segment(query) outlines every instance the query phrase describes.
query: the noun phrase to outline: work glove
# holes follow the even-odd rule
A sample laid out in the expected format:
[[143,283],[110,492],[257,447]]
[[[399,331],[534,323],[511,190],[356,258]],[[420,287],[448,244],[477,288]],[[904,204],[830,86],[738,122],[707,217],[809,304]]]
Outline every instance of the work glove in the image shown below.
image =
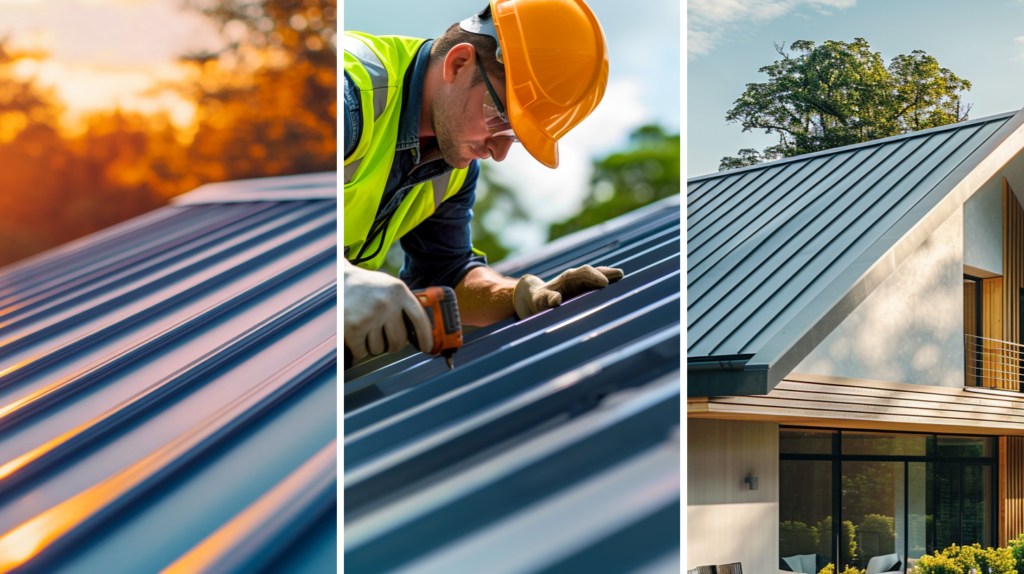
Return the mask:
[[624,274],[620,268],[584,266],[567,270],[554,279],[546,283],[534,275],[524,275],[515,286],[513,297],[514,309],[520,320],[550,308],[559,306],[563,300],[570,299],[590,290],[602,288],[622,278]]
[[353,359],[358,360],[369,354],[374,355],[402,350],[409,340],[403,317],[408,316],[415,331],[420,350],[428,351],[433,348],[432,331],[426,313],[415,297],[403,282],[385,273],[362,269],[346,262],[344,274],[344,343],[351,352]]

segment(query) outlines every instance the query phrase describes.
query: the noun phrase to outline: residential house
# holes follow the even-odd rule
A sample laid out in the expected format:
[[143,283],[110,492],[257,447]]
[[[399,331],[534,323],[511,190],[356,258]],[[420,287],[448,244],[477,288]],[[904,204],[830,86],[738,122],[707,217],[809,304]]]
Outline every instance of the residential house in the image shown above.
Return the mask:
[[687,189],[687,360],[688,389],[687,566],[742,562],[744,573],[815,572],[828,562],[876,571],[908,571],[923,554],[955,544],[998,545],[1024,531],[1024,364],[1020,359],[1024,339],[1024,117],[1024,110],[691,179]]

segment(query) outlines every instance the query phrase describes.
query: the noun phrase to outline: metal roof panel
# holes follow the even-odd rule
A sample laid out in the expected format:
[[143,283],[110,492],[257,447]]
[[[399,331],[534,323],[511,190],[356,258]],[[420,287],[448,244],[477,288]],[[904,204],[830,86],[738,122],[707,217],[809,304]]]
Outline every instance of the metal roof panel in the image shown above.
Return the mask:
[[[264,565],[273,559],[282,571],[301,571],[305,564],[321,564],[336,552],[334,523],[334,477],[316,472],[316,499],[302,499],[303,515],[288,514],[273,502],[311,465],[334,468],[336,423],[337,205],[335,198],[271,200],[266,193],[296,188],[300,177],[239,182],[225,186],[235,197],[222,203],[180,202],[0,270],[0,525],[0,572],[24,563],[33,571],[134,573],[161,570],[243,516],[263,517],[225,546],[219,564]],[[243,550],[270,532],[278,543],[257,556]],[[307,177],[307,184],[323,187],[334,175]],[[312,546],[293,537],[296,533],[318,542]],[[256,201],[241,201],[250,194],[265,194]]]
[[[465,345],[454,357],[456,369],[449,371],[442,359],[415,354],[380,357],[346,371],[345,416],[346,566],[366,573],[401,571],[513,571],[525,564],[570,569],[621,559],[626,571],[678,551],[679,486],[677,437],[680,407],[680,223],[678,196],[600,226],[600,234],[587,230],[558,241],[558,245],[505,265],[501,272],[515,276],[527,272],[549,279],[568,268],[584,264],[621,267],[627,272],[623,280],[564,302],[561,306],[520,321],[508,320],[465,334]],[[566,544],[536,545],[536,525],[561,515],[558,529]],[[640,484],[621,478],[673,466],[676,470]],[[587,518],[563,510],[593,504],[604,499]],[[493,543],[500,538],[517,559],[494,555]],[[652,501],[650,506],[628,504],[639,497]]]

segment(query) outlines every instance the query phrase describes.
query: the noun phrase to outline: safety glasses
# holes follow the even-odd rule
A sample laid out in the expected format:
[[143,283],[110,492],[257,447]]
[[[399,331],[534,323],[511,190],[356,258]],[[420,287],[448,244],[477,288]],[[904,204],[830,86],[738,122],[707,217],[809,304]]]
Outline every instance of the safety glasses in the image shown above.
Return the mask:
[[483,111],[484,119],[488,132],[494,137],[499,137],[510,138],[514,141],[518,141],[513,131],[505,108],[494,91],[479,56],[476,60],[480,69],[487,91],[483,100]]

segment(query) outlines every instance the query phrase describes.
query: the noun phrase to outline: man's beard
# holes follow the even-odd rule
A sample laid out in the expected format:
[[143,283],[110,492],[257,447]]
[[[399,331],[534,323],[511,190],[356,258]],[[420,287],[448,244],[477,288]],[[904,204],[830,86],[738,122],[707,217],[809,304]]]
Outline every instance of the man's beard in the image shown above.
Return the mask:
[[469,98],[468,93],[462,101],[453,103],[455,105],[435,105],[431,111],[431,118],[438,147],[445,162],[457,168],[466,168],[473,159],[460,154],[458,143],[452,133],[461,133],[464,122],[463,111]]

